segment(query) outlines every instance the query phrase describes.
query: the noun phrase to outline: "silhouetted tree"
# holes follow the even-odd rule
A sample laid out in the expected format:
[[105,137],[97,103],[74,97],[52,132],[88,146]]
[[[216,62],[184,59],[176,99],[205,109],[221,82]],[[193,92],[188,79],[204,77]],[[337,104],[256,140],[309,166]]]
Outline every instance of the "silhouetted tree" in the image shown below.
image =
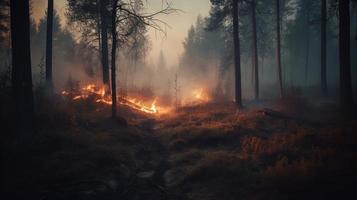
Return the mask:
[[339,43],[340,47],[339,48],[340,70],[340,102],[341,106],[344,110],[348,110],[353,104],[352,86],[351,75],[351,71],[350,48],[350,0],[339,0]]
[[111,0],[67,0],[68,11],[67,14],[70,23],[78,26],[81,33],[83,42],[88,46],[96,49],[100,51],[100,58],[102,65],[102,79],[104,84],[109,88],[109,61],[108,38],[108,31],[112,30],[110,29],[111,14],[109,10],[114,2]]
[[277,61],[278,75],[278,79],[280,96],[282,97],[283,95],[283,87],[282,74],[281,57],[281,17],[280,4],[280,0],[276,0],[276,28],[277,36],[276,34],[277,44]]
[[255,99],[259,99],[259,74],[258,57],[257,32],[256,12],[256,0],[251,0],[251,6],[252,24],[252,29],[253,41],[253,49],[252,54],[253,52],[252,60],[254,71],[254,89]]
[[100,26],[101,34],[101,56],[102,68],[103,78],[103,82],[108,88],[109,86],[109,63],[108,58],[109,60],[108,49],[108,37],[107,33],[108,29],[108,21],[107,23],[108,17],[108,13],[109,11],[107,9],[108,5],[108,1],[106,0],[102,0],[104,1],[100,1],[100,14],[101,28]]
[[12,52],[12,82],[13,104],[14,105],[13,110],[14,120],[16,120],[16,127],[25,130],[33,126],[33,116],[34,112],[33,105],[32,77],[31,68],[30,41],[30,31],[29,0],[17,1],[19,0],[10,0],[11,18],[11,30]]
[[163,23],[161,20],[157,20],[155,17],[160,14],[170,14],[177,11],[169,6],[169,5],[161,10],[156,12],[152,14],[145,14],[141,13],[143,5],[142,0],[130,0],[124,1],[114,0],[111,5],[111,25],[112,45],[111,66],[112,100],[112,117],[115,118],[117,114],[116,111],[117,111],[116,86],[116,62],[117,46],[122,46],[129,41],[131,35],[139,28],[143,26],[145,27],[149,26],[159,31],[163,31],[160,25]]
[[48,89],[51,91],[53,90],[52,69],[52,62],[53,54],[52,56],[53,48],[53,11],[53,0],[48,0],[47,19],[47,25],[46,44],[46,81]]
[[[131,35],[125,52],[124,53],[129,59],[130,66],[131,66],[129,70],[130,71],[131,79],[130,86],[131,88],[135,88],[135,84],[136,80],[135,79],[137,70],[139,66],[138,67],[138,62],[143,61],[144,61],[147,54],[150,48],[150,42],[147,35],[147,31],[146,27],[141,24],[140,23],[136,29],[135,29]],[[143,69],[142,67],[141,70]]]
[[240,107],[242,106],[242,101],[241,82],[241,66],[240,49],[239,30],[239,11],[238,13],[239,4],[238,0],[233,0],[232,10],[233,24],[233,31],[234,51],[234,56],[235,76],[235,101],[237,106]]
[[305,0],[301,2],[305,5],[303,6],[304,18],[304,22],[305,36],[305,71],[304,73],[305,81],[307,84],[308,78],[309,65],[310,57],[310,51],[311,47],[310,42],[310,24],[311,6],[311,2]]
[[112,99],[112,118],[116,118],[117,114],[117,99],[116,92],[117,94],[116,87],[116,60],[117,40],[117,29],[116,31],[117,23],[117,8],[118,0],[114,0],[112,7],[112,15],[111,13],[112,19],[112,33],[111,31],[112,37],[112,46],[111,65],[111,79]]
[[326,33],[327,15],[327,0],[321,0],[321,90],[324,96],[325,95],[327,94],[327,87],[326,60]]

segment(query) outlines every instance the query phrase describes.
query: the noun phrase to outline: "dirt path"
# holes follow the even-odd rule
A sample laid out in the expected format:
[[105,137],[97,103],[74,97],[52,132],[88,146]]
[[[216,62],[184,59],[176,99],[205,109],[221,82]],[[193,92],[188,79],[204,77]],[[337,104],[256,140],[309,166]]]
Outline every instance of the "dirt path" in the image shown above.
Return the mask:
[[153,120],[149,120],[147,121],[143,121],[140,128],[143,132],[144,136],[144,142],[140,151],[136,153],[136,157],[139,166],[129,180],[124,186],[124,187],[118,190],[119,192],[113,193],[113,199],[142,200],[142,199],[149,200],[179,200],[184,199],[171,190],[167,186],[165,179],[165,172],[167,172],[169,166],[168,164],[169,154],[168,150],[157,135],[154,128],[157,122]]
[[[73,199],[82,199],[89,200],[93,199],[110,200],[115,199],[138,200],[179,200],[184,199],[177,195],[166,186],[165,175],[168,169],[169,152],[156,133],[155,127],[157,122],[154,120],[143,120],[143,122],[137,126],[124,129],[117,127],[111,123],[99,125],[89,122],[84,129],[79,130],[81,139],[85,130],[93,131],[89,134],[99,136],[92,139],[94,142],[89,144],[88,148],[93,150],[87,152],[87,149],[83,149],[83,155],[80,159],[73,162],[74,165],[84,163],[81,171],[92,170],[83,176],[78,177],[70,176],[69,180],[59,181],[57,180],[52,184],[39,189],[37,196],[43,196],[42,199],[54,199],[58,200]],[[75,156],[77,152],[66,149],[69,157]],[[121,150],[133,152],[130,158],[126,158],[127,154]],[[90,169],[85,163],[89,163],[94,168]],[[63,169],[73,169],[69,166],[64,166]],[[107,136],[102,135],[107,132]],[[102,151],[103,148],[109,150]],[[93,161],[91,156],[94,156]]]
[[160,126],[160,121],[151,120],[143,122],[142,127],[146,133],[148,138],[147,143],[147,147],[143,153],[141,159],[142,159],[146,168],[137,174],[137,182],[135,187],[135,191],[133,191],[128,195],[129,199],[137,199],[160,200],[158,199],[167,200],[180,200],[187,199],[181,194],[177,194],[173,189],[168,186],[168,181],[166,175],[170,168],[169,163],[170,153],[166,146],[158,136],[160,129],[156,128]]

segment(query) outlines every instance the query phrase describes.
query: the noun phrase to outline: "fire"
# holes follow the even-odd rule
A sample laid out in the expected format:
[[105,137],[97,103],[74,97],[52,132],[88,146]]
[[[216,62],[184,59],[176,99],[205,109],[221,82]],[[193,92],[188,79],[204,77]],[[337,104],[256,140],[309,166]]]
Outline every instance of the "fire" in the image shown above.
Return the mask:
[[102,97],[106,96],[105,95],[105,88],[104,86],[102,87],[98,90],[97,91],[97,86],[93,84],[90,84],[85,87],[81,89],[88,92],[96,94],[101,96]]
[[150,107],[145,105],[142,101],[138,100],[135,98],[122,98],[122,101],[119,101],[120,104],[129,106],[130,107],[136,110],[151,114],[159,113],[158,112],[158,110],[156,106],[156,99],[153,101]]
[[84,97],[80,95],[78,96],[76,96],[72,99],[75,100],[82,99]]
[[[110,95],[106,93],[105,87],[98,88],[95,84],[89,84],[79,90],[80,94],[73,97],[71,97],[74,101],[83,99],[87,99],[91,96],[93,96],[96,98],[95,102],[104,104],[108,105],[112,105],[112,100]],[[129,98],[117,97],[118,101],[119,104],[127,106],[135,110],[150,114],[155,114],[159,113],[159,110],[156,105],[157,101],[156,99],[152,102],[150,106],[148,106],[141,100],[135,99],[137,98]],[[64,91],[60,93],[65,96],[70,96],[70,92]]]
[[105,104],[112,105],[112,100],[110,99],[111,100],[102,99],[104,98],[96,100],[97,103],[101,103]]
[[196,101],[202,102],[206,102],[210,101],[210,98],[206,91],[202,88],[198,88],[200,89],[197,89],[193,91],[193,95]]

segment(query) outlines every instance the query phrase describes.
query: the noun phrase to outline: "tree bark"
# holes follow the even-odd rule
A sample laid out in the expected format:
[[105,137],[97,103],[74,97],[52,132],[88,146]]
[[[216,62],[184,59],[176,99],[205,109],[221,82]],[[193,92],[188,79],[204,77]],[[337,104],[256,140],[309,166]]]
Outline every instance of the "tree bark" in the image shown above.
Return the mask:
[[352,88],[351,79],[351,72],[350,49],[350,0],[339,0],[339,51],[340,73],[340,104],[342,109],[347,111],[353,104]]
[[118,0],[115,0],[113,3],[112,14],[112,46],[111,65],[111,78],[112,88],[111,86],[112,92],[112,118],[116,118],[117,116],[117,102],[116,79],[116,60],[117,40],[116,22],[117,8],[117,4]]
[[[305,40],[306,38],[305,51],[305,83],[306,85],[304,86],[308,86],[308,78],[309,68],[310,52],[310,32],[308,27],[306,27],[307,31],[306,29],[306,33]],[[307,26],[309,26],[308,22],[307,21]]]
[[252,6],[251,4],[252,14],[253,32],[253,62],[254,74],[255,98],[257,101],[259,98],[259,66],[258,59],[257,34],[256,14],[256,1],[254,0],[252,0]]
[[234,54],[235,74],[235,98],[236,104],[238,107],[242,107],[242,103],[241,84],[241,65],[240,50],[239,31],[239,17],[238,4],[238,0],[233,0],[233,4],[232,9],[233,9],[232,13],[233,21],[233,30],[234,50]]
[[327,15],[327,11],[326,0],[322,0],[321,3],[321,90],[323,95],[327,95],[327,82],[326,57],[326,33]]
[[14,106],[13,111],[13,115],[16,125],[15,129],[19,129],[29,131],[29,128],[33,128],[33,116],[34,112],[33,103],[32,78],[31,66],[30,37],[30,25],[29,2],[28,0],[21,1],[17,0],[11,0],[10,4],[11,20],[11,33],[12,55],[12,86],[13,104]]
[[304,9],[306,10],[304,11],[305,17],[306,34],[305,37],[306,41],[305,48],[305,86],[308,87],[308,76],[309,70],[310,52],[310,24],[309,20],[310,16],[310,7],[305,5]]
[[278,74],[278,80],[279,84],[280,96],[281,98],[283,95],[283,89],[282,74],[281,57],[281,27],[280,4],[280,0],[276,0],[276,8],[277,16],[276,20],[277,28],[277,56]]
[[107,7],[107,1],[100,1],[100,10],[101,30],[101,59],[102,65],[103,81],[104,85],[109,89],[109,65],[108,44],[108,40],[107,29],[108,31],[107,18],[108,18],[107,13],[108,11],[106,5]]
[[48,0],[47,20],[47,25],[46,44],[46,84],[51,93],[53,89],[52,68],[52,61],[53,41],[53,0]]

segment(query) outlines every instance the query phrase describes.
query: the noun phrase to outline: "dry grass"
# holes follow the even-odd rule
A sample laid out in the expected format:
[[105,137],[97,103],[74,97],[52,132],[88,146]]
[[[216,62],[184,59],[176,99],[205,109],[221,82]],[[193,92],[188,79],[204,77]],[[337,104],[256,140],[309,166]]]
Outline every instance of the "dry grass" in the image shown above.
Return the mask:
[[[277,118],[265,115],[258,109],[248,109],[238,112],[229,106],[203,107],[190,108],[188,113],[182,112],[175,118],[162,122],[159,136],[171,151],[170,162],[171,168],[176,171],[177,181],[174,185],[191,199],[317,199],[335,199],[353,193],[352,184],[357,177],[357,173],[354,168],[357,167],[357,136],[355,132],[357,125],[356,120],[351,120],[340,123],[329,124],[328,122],[314,125],[303,120],[306,113],[296,111],[309,108],[309,104],[300,100],[292,99],[284,103],[280,103],[271,107],[297,118],[287,119]],[[321,110],[310,109],[310,116],[319,116]],[[285,110],[292,106],[293,110]]]
[[[139,172],[143,170],[152,170],[159,167],[162,158],[158,157],[159,146],[155,144],[154,138],[135,126],[123,127],[116,122],[110,119],[110,108],[97,106],[89,107],[86,101],[73,104],[70,102],[60,101],[53,102],[52,106],[45,104],[38,109],[37,118],[38,128],[35,134],[25,135],[21,138],[10,139],[2,147],[1,166],[1,184],[6,193],[2,193],[2,196],[12,195],[11,199],[21,199],[25,197],[29,199],[37,199],[44,197],[51,199],[73,199],[75,195],[91,198],[99,194],[93,193],[97,188],[101,188],[109,181],[113,182],[119,193],[126,188],[130,181]],[[92,191],[91,194],[77,194],[87,190]],[[104,192],[108,193],[108,189],[104,188]]]
[[[353,119],[343,121],[336,119],[332,125],[326,121],[316,125],[298,119],[304,119],[308,109],[310,116],[319,116],[322,110],[310,109],[310,105],[305,100],[290,98],[268,107],[295,117],[286,119],[267,115],[260,109],[252,108],[238,110],[232,105],[207,104],[184,109],[167,119],[149,119],[145,115],[123,110],[130,127],[124,128],[109,119],[110,109],[99,106],[94,106],[89,102],[79,102],[75,103],[59,101],[51,105],[44,104],[39,111],[37,121],[42,122],[37,135],[26,139],[26,142],[17,141],[5,143],[2,160],[6,164],[1,167],[7,187],[14,193],[20,188],[28,196],[37,196],[48,190],[59,188],[67,188],[75,182],[86,180],[101,180],[114,179],[119,188],[126,188],[131,178],[139,172],[164,170],[164,178],[170,190],[183,195],[184,199],[200,200],[235,199],[342,199],[353,192],[353,184],[357,179],[357,136],[357,121]],[[166,167],[166,153],[168,155]]]

